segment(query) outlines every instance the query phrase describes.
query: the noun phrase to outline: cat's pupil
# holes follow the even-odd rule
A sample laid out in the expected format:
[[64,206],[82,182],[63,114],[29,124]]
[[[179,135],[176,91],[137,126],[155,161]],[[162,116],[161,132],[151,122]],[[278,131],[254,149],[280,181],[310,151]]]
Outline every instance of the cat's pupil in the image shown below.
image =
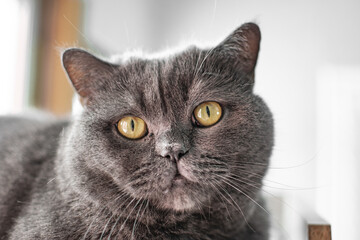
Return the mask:
[[210,110],[208,106],[206,106],[206,111],[209,118],[210,118]]
[[131,119],[131,128],[133,132],[134,130],[135,124],[133,119],[132,121]]

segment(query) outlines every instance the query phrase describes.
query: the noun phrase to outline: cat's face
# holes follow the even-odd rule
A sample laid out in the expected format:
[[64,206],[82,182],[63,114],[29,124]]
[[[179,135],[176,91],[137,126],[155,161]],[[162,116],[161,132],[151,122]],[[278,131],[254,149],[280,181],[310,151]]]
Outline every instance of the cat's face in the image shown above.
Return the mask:
[[[245,25],[217,47],[211,50],[190,49],[165,59],[147,60],[134,58],[120,65],[104,63],[84,51],[75,49],[68,50],[64,55],[64,65],[76,89],[85,102],[85,110],[74,126],[68,142],[72,150],[71,157],[77,174],[93,197],[101,201],[119,201],[125,193],[138,200],[146,199],[160,208],[178,210],[196,210],[209,203],[233,182],[233,178],[244,179],[251,179],[252,183],[259,186],[266,169],[272,145],[272,124],[271,115],[263,101],[252,93],[253,79],[253,71],[256,61],[259,39],[251,39],[258,36],[258,28],[253,25]],[[145,129],[136,139],[131,139],[122,131],[119,122],[127,117],[140,118]],[[215,102],[218,112],[217,120],[206,126],[198,121],[199,105],[210,116],[216,110],[206,107]],[[237,52],[231,48],[232,44],[238,45]],[[139,125],[132,124],[132,130]],[[249,42],[258,40],[253,44]]]

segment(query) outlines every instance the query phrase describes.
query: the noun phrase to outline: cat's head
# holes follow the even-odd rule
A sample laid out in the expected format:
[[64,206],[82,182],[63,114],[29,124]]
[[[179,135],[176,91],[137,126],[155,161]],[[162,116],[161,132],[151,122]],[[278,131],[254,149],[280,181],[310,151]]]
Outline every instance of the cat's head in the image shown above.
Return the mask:
[[73,85],[83,102],[85,110],[73,125],[66,146],[68,152],[66,157],[74,178],[90,197],[98,201],[116,205],[116,201],[123,201],[122,196],[128,195],[137,200],[146,199],[159,208],[191,211],[216,198],[233,184],[242,190],[250,187],[242,182],[259,186],[267,167],[272,146],[273,130],[271,113],[261,99],[253,94],[254,72],[259,49],[260,35],[259,29],[255,24],[249,23],[241,26],[222,42],[213,48],[204,50],[194,47],[161,59],[150,59],[132,58],[119,64],[105,62],[80,49],[69,49],[63,53],[63,65]]

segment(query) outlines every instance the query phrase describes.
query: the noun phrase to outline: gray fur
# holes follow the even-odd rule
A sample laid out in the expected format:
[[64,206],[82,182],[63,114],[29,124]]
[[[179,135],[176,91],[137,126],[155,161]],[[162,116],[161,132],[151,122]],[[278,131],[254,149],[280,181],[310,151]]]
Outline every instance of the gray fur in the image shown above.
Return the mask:
[[[84,102],[85,109],[81,116],[71,121],[42,121],[2,118],[0,124],[0,231],[1,239],[197,239],[239,239],[253,240],[268,239],[268,215],[261,207],[264,203],[259,193],[263,176],[266,172],[273,143],[273,125],[271,113],[261,98],[253,94],[254,72],[259,47],[260,33],[256,25],[249,23],[242,26],[215,48],[204,50],[194,47],[165,58],[153,60],[134,58],[122,64],[107,63],[82,50],[74,49],[67,50],[63,56],[64,66],[72,83]],[[223,107],[223,116],[217,124],[207,128],[201,128],[194,125],[192,118],[194,107],[205,101],[216,101]],[[118,120],[128,114],[140,117],[147,123],[148,131],[146,136],[138,140],[130,140],[121,136],[115,126]],[[174,182],[174,177],[180,173],[184,179],[178,186]]]

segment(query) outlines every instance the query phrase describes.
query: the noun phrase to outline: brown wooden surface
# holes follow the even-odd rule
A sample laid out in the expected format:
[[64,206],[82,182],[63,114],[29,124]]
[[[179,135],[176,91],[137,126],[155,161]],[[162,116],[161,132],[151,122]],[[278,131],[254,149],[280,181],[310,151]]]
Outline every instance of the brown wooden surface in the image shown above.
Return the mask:
[[309,240],[331,240],[331,226],[329,225],[315,225],[312,224],[308,225],[308,236]]
[[62,68],[60,54],[62,49],[71,46],[78,46],[79,29],[81,8],[81,1],[77,0],[39,0],[40,15],[39,20],[38,53],[38,58],[35,93],[35,106],[49,111],[59,115],[67,114],[71,109],[73,90],[67,79]]

